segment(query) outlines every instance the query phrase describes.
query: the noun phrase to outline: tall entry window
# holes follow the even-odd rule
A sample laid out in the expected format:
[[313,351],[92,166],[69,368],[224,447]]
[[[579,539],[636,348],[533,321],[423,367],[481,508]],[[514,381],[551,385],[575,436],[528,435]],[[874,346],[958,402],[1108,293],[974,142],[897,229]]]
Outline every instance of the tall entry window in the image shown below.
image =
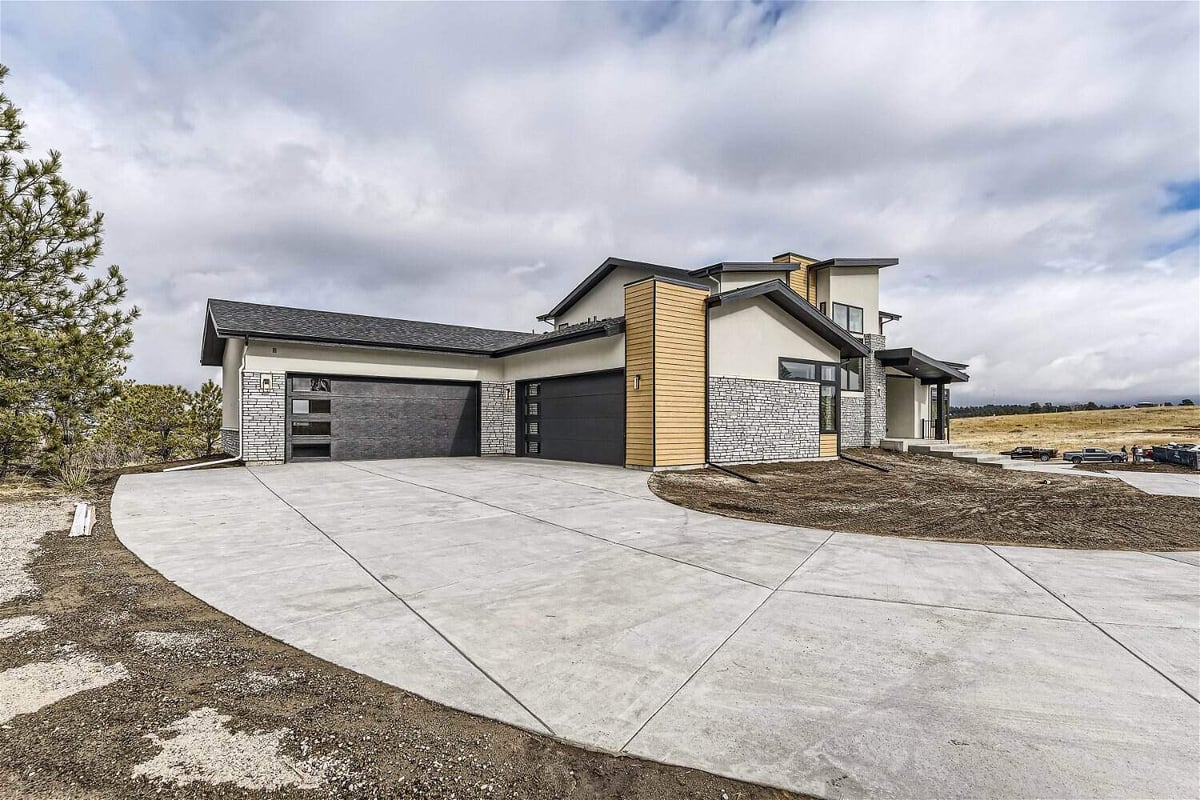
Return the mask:
[[797,359],[779,358],[779,379],[819,383],[819,423],[820,433],[838,433],[838,405],[839,385],[842,371],[841,364]]

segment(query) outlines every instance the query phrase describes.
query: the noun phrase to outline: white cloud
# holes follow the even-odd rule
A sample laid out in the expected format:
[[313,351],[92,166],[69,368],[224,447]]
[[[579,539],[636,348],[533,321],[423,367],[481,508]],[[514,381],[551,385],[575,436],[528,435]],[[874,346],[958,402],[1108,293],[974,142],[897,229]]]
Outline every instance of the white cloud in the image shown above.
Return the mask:
[[139,379],[195,383],[207,373],[196,365],[203,300],[210,295],[523,329],[608,254],[694,267],[718,259],[764,259],[786,248],[819,256],[898,255],[901,265],[885,271],[883,306],[906,317],[888,328],[892,343],[972,362],[974,379],[955,401],[1121,399],[1198,394],[1197,245],[1166,253],[1168,243],[1187,241],[1200,223],[1198,213],[1162,214],[1166,183],[1200,179],[1200,76],[1194,56],[1200,23],[1195,5],[816,4],[788,7],[775,25],[771,8],[751,5],[489,4],[6,6],[0,41],[12,72],[6,89],[24,109],[34,149],[64,150],[70,180],[90,190],[107,219],[106,258],[121,264],[146,315],[138,325],[132,374]]

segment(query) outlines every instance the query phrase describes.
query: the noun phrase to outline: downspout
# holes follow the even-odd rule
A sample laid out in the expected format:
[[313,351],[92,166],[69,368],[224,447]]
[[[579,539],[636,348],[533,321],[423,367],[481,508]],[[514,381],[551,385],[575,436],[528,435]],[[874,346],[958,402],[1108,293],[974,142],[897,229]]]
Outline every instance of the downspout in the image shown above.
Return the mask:
[[248,337],[246,337],[238,373],[238,402],[239,406],[238,417],[238,455],[230,458],[168,468],[161,471],[166,472],[183,471],[201,467],[205,467],[241,461],[243,456],[244,442],[243,430],[244,418],[244,399],[242,395],[244,384],[244,377],[246,354],[248,347]]

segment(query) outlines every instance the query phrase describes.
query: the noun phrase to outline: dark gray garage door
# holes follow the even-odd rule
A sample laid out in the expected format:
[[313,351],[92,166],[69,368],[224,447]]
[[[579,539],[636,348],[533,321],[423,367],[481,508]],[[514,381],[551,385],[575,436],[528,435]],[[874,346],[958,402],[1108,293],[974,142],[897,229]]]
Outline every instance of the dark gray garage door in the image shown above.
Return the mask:
[[288,375],[288,459],[325,458],[344,460],[479,455],[479,384],[306,375]]
[[596,463],[624,465],[625,455],[625,391],[623,371],[595,373],[527,381],[518,384],[518,453],[525,456]]

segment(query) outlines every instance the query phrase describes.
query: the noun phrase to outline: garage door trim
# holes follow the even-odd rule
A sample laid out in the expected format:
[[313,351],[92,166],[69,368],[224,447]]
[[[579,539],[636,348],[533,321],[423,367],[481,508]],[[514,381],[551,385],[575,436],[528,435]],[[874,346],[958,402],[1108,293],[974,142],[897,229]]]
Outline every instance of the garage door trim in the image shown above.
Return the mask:
[[[445,380],[429,378],[412,378],[393,376],[315,372],[307,371],[288,371],[284,373],[285,390],[284,395],[285,412],[284,419],[284,460],[288,462],[297,461],[332,461],[332,434],[324,436],[293,436],[293,397],[292,378],[327,378],[333,381],[366,381],[370,382],[474,387],[475,391],[476,446],[474,456],[482,456],[482,425],[483,415],[482,411],[483,395],[481,381],[457,380]],[[327,457],[293,457],[294,438],[301,443],[331,443],[331,454]],[[306,415],[305,420],[333,422],[332,407],[330,413]],[[301,392],[304,398],[319,398],[321,393]]]

